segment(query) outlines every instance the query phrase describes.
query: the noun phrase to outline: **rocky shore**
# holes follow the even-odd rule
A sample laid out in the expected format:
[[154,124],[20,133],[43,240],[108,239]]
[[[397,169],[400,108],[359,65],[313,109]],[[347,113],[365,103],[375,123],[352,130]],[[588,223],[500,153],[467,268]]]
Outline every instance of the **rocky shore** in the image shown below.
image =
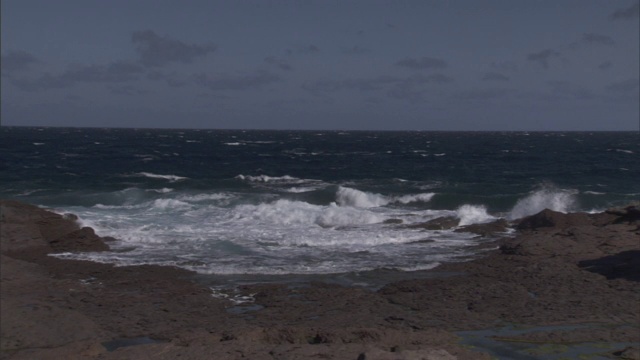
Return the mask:
[[[454,274],[446,277],[424,276],[389,283],[377,291],[317,282],[294,286],[290,284],[261,284],[241,286],[233,291],[216,291],[194,280],[194,274],[177,268],[152,266],[120,267],[90,262],[59,259],[48,255],[55,252],[107,251],[110,239],[98,237],[91,228],[79,228],[73,215],[59,215],[31,205],[5,200],[0,201],[1,276],[0,299],[1,359],[350,359],[471,359],[510,358],[503,344],[538,344],[519,358],[550,358],[580,344],[599,344],[602,358],[640,359],[640,208],[637,204],[596,214],[563,214],[548,210],[509,224],[476,225],[468,230],[490,238],[507,225],[517,229],[511,236],[491,241],[483,256],[463,263],[445,264],[431,271]],[[507,328],[512,330],[487,335],[487,341],[465,341],[468,331]],[[494,349],[489,340],[501,345]]]

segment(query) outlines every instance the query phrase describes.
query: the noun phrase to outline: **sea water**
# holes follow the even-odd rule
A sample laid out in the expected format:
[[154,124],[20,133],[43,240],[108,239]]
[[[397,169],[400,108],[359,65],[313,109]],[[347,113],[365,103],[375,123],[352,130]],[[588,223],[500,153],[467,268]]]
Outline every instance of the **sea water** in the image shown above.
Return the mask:
[[566,132],[558,133],[299,131],[44,128],[2,127],[0,149],[0,197],[23,201],[78,215],[81,225],[93,227],[99,235],[116,238],[108,252],[57,255],[63,257],[126,265],[150,264],[175,265],[204,274],[227,275],[309,275],[351,273],[378,269],[408,271],[432,268],[443,262],[467,260],[477,254],[486,238],[452,230],[428,231],[415,225],[443,216],[458,218],[460,226],[493,221],[500,218],[517,219],[547,208],[558,211],[598,211],[640,199],[640,136],[633,132]]

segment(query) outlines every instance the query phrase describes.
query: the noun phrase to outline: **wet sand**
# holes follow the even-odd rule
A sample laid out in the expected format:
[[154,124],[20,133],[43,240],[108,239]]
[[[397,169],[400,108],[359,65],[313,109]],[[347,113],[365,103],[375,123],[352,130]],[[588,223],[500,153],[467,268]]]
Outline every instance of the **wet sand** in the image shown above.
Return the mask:
[[[516,234],[488,244],[492,249],[473,261],[443,265],[426,273],[410,274],[374,290],[318,281],[240,285],[234,289],[212,289],[188,271],[170,267],[148,266],[122,267],[82,261],[62,260],[48,254],[69,251],[107,251],[109,239],[101,239],[90,228],[79,229],[73,216],[62,216],[33,206],[11,201],[1,201],[1,330],[1,359],[75,358],[80,359],[315,359],[491,359],[502,344],[518,342],[539,346],[512,353],[525,358],[553,358],[562,354],[562,345],[600,343],[593,351],[614,358],[638,358],[640,335],[640,213],[636,205],[596,214],[563,214],[547,211],[513,223]],[[500,227],[490,224],[475,231],[491,238]],[[469,331],[481,331],[480,341],[469,341]],[[515,328],[523,331],[501,331]]]

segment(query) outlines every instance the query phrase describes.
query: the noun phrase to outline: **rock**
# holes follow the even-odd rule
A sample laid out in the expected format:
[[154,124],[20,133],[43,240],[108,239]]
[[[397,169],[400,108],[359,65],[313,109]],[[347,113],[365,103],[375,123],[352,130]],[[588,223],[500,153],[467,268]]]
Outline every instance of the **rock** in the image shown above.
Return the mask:
[[403,220],[401,219],[388,219],[383,222],[385,224],[402,224],[403,222]]
[[591,225],[592,222],[588,215],[584,213],[574,213],[566,214],[548,209],[545,209],[538,213],[524,218],[520,220],[516,227],[519,230],[537,230],[541,228],[554,228],[563,229],[572,226],[580,226]]
[[455,230],[455,232],[467,232],[472,233],[483,236],[491,236],[495,234],[504,232],[508,229],[509,223],[504,219],[499,219],[489,223],[467,225]]
[[453,217],[439,217],[434,219],[433,219],[426,222],[417,224],[413,224],[408,227],[412,228],[418,228],[428,230],[448,230],[458,226],[460,219]]
[[627,348],[611,353],[615,356],[620,359],[624,359],[635,360],[640,359],[640,348],[634,347],[627,347]]
[[407,350],[396,352],[391,352],[373,348],[359,355],[357,359],[360,360],[456,360],[457,358],[446,351],[441,349],[429,349]]
[[107,251],[110,249],[108,245],[106,245],[98,235],[96,235],[93,229],[89,227],[84,227],[50,242],[49,243],[54,252],[90,252]]
[[634,223],[640,221],[640,205],[636,204],[633,204],[623,207],[614,208],[606,210],[605,213],[615,215],[620,217],[613,222],[615,223],[626,222],[630,223]]

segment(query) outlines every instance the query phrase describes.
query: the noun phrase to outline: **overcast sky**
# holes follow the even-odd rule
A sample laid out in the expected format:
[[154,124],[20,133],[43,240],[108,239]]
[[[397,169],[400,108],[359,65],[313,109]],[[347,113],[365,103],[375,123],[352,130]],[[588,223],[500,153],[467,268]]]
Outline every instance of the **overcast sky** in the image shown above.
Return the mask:
[[2,76],[2,125],[272,129],[468,130],[639,130],[640,4],[638,0],[467,0],[378,1],[374,0],[243,0],[239,1],[97,0],[2,0],[1,27]]

